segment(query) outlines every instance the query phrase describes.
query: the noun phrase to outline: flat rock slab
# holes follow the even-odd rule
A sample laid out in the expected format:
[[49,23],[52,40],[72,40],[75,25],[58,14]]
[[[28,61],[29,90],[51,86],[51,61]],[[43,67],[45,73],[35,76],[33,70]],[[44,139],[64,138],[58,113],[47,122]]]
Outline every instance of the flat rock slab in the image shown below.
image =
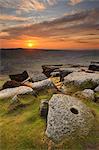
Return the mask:
[[[93,87],[99,84],[99,73],[93,73],[79,72],[74,72],[68,75],[64,78],[64,84],[67,85],[68,83],[72,83],[77,86],[78,85],[80,85],[85,84],[85,88],[95,88]],[[87,86],[89,87],[86,87]]]
[[22,95],[24,94],[33,93],[35,94],[35,93],[31,87],[24,86],[20,86],[18,87],[10,88],[4,89],[0,91],[0,99],[11,98],[15,97],[15,96],[23,94]]
[[86,136],[89,132],[91,129],[93,125],[94,120],[94,116],[88,107],[79,100],[73,97],[67,95],[61,94],[55,94],[55,96],[54,94],[49,102],[49,107],[47,123],[46,135],[52,140],[55,142],[58,142],[65,138],[75,137],[79,137]]
[[28,86],[34,89],[35,90],[39,91],[42,90],[47,89],[51,88],[49,89],[55,88],[55,86],[51,80],[50,78],[48,79],[47,79],[40,81],[32,83],[30,82],[26,82],[24,85]]

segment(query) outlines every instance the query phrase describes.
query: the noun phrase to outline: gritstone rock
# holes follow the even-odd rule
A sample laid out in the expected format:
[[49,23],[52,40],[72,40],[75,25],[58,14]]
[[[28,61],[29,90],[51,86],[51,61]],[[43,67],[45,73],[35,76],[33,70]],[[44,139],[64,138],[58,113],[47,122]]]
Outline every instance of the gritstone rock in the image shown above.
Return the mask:
[[99,92],[99,84],[94,90],[95,92]]
[[94,89],[99,83],[99,74],[97,73],[93,73],[79,72],[74,72],[68,75],[64,78],[64,83],[65,85],[69,84],[73,84],[71,85],[82,87],[84,89],[89,88]]
[[78,97],[82,99],[88,99],[94,101],[95,101],[95,94],[93,90],[89,89],[86,89],[82,91],[78,91],[72,95],[76,96],[74,97]]
[[55,142],[58,142],[65,138],[75,137],[79,137],[86,136],[89,132],[91,129],[93,125],[94,120],[94,116],[90,110],[87,106],[77,99],[73,97],[67,95],[61,94],[54,94],[49,102],[49,108],[47,121],[47,125],[46,134],[49,138]]

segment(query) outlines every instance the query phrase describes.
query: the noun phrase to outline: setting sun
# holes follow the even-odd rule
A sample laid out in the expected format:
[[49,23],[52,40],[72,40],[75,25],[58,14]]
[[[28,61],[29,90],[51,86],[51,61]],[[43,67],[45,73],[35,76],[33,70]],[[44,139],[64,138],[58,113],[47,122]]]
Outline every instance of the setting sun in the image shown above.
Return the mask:
[[31,48],[35,47],[37,45],[37,41],[33,40],[30,40],[26,41],[26,47]]
[[33,47],[33,43],[28,43],[28,47],[31,47],[29,48]]

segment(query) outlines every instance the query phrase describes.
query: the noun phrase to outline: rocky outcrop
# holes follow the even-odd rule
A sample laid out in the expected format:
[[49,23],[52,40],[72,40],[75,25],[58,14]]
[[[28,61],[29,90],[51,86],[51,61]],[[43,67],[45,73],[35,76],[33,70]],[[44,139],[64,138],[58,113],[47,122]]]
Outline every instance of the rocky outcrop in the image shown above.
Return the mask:
[[86,136],[89,132],[91,129],[93,125],[94,120],[94,116],[90,110],[90,109],[86,107],[86,105],[82,103],[82,102],[75,98],[67,95],[61,94],[54,94],[49,102],[49,107],[47,123],[46,135],[55,142],[58,142],[65,138],[67,138],[67,139],[71,137],[73,138],[78,137]]
[[50,74],[55,70],[58,69],[63,65],[44,65],[42,66],[43,72],[48,78],[51,76]]
[[95,94],[93,90],[90,89],[86,89],[82,91],[82,95],[86,98],[90,99],[94,101],[95,99]]
[[15,97],[14,98],[16,99],[17,94],[18,95],[32,93],[34,96],[35,94],[35,93],[32,88],[25,86],[19,86],[21,87],[8,88],[0,91],[0,99],[11,98]]
[[91,70],[95,71],[99,71],[99,62],[91,62],[91,64],[90,64],[88,69]]
[[80,71],[82,72],[74,72],[68,75],[64,78],[64,83],[65,85],[69,84],[80,87],[80,88],[84,89],[89,88],[94,89],[99,83],[99,74],[97,73],[87,73],[83,71],[84,72]]
[[54,88],[55,86],[51,80],[52,79],[47,79],[45,80],[44,80],[36,82],[33,83],[29,82],[24,83],[24,85],[28,86],[34,89],[35,90],[39,91],[42,90],[50,88]]
[[86,89],[82,91],[79,91],[73,94],[73,96],[77,97],[81,99],[87,99],[95,102],[96,101],[95,98],[95,94],[93,90],[90,89]]
[[99,92],[99,84],[94,90],[95,92]]
[[14,81],[16,80],[10,80],[12,81],[7,81],[3,84],[2,89],[12,88],[22,86],[22,83],[20,82]]
[[83,69],[84,70],[88,69],[87,68],[83,66],[77,65],[72,65],[68,64],[66,65],[44,65],[42,66],[43,72],[48,78],[52,76],[55,77],[60,77],[60,81],[63,81],[64,79],[64,77],[73,72],[80,71]]
[[35,82],[41,81],[47,79],[47,78],[43,73],[39,72],[34,72],[32,75],[32,80]]
[[19,74],[8,75],[10,76],[8,77],[12,80],[14,80],[18,82],[22,82],[28,79],[29,81],[33,82],[32,79],[31,80],[27,72],[27,71],[25,71]]

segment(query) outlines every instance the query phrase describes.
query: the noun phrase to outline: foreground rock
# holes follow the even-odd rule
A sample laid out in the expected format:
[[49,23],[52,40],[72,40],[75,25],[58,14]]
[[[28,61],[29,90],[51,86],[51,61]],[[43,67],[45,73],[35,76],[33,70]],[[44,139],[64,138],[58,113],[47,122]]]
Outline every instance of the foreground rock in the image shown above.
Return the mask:
[[44,65],[42,66],[43,72],[48,78],[51,76],[50,74],[55,70],[58,69],[63,65]]
[[99,62],[91,62],[91,64],[89,66],[89,70],[98,71],[99,71]]
[[43,73],[39,72],[35,72],[33,73],[32,74],[32,80],[35,82],[41,81],[47,79],[47,78]]
[[84,70],[88,69],[86,68],[88,67],[78,65],[74,65],[69,64],[65,65],[44,65],[42,66],[43,72],[48,78],[52,76],[55,77],[59,76],[60,77],[60,81],[63,81],[64,79],[64,77],[73,72]]
[[84,99],[87,99],[95,102],[96,101],[95,98],[95,94],[93,90],[89,89],[84,89],[86,90],[76,92],[75,94],[74,92],[74,96]]
[[23,81],[28,80],[32,82],[34,81],[29,77],[29,76],[27,72],[28,71],[23,71],[22,73],[18,74],[9,75],[9,78],[12,80],[14,80],[18,82],[25,82]]
[[16,80],[10,80],[12,81],[8,81],[3,84],[2,89],[12,88],[22,86],[22,83],[20,82],[14,81]]
[[82,93],[85,97],[94,101],[95,99],[95,94],[93,90],[89,89],[86,89],[82,91]]
[[0,91],[0,99],[11,98],[13,98],[13,100],[16,100],[18,95],[32,93],[34,96],[35,94],[32,88],[25,86],[19,86],[21,87],[9,88],[5,89]]
[[99,92],[99,84],[94,90],[95,92]]
[[68,75],[64,78],[64,83],[65,85],[69,84],[80,87],[80,88],[84,89],[89,88],[94,89],[98,84],[99,86],[99,74],[97,73],[89,73],[85,72],[81,71],[83,72],[74,72]]
[[30,82],[25,83],[24,85],[28,86],[34,89],[35,90],[39,91],[45,89],[52,88],[56,87],[55,86],[51,80],[52,79],[46,79],[44,80],[32,83]]
[[85,104],[82,103],[82,102],[75,98],[67,95],[61,94],[56,94],[55,96],[54,94],[49,102],[49,108],[47,124],[46,135],[55,142],[58,142],[65,138],[75,137],[79,137],[86,136],[89,132],[91,129],[93,125],[94,120],[94,116],[91,111],[87,108]]

